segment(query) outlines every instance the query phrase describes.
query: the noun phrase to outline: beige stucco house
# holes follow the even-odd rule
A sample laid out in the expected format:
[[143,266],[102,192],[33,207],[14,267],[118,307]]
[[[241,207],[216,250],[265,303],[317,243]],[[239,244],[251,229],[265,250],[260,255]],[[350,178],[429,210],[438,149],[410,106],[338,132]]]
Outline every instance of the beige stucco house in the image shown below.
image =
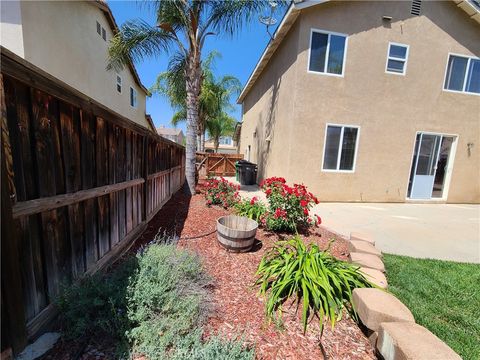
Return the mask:
[[169,128],[162,126],[156,128],[157,133],[161,136],[175,142],[184,146],[185,138],[184,134],[182,130],[177,128]]
[[108,43],[118,29],[111,11],[105,1],[13,1],[1,1],[1,45],[43,70],[117,113],[155,132],[152,122],[145,117],[147,89],[143,86],[132,63],[121,71],[106,71]]
[[238,152],[236,141],[232,136],[221,136],[219,140],[219,145],[217,151],[215,151],[215,143],[213,139],[207,139],[205,142],[205,152],[213,153],[218,152],[216,153],[229,154],[237,154]]
[[307,1],[293,2],[252,73],[239,98],[243,111],[239,150],[249,160],[259,164],[259,177],[283,176],[290,182],[303,182],[324,201],[394,202],[417,201],[460,203],[480,203],[480,15],[478,1]]

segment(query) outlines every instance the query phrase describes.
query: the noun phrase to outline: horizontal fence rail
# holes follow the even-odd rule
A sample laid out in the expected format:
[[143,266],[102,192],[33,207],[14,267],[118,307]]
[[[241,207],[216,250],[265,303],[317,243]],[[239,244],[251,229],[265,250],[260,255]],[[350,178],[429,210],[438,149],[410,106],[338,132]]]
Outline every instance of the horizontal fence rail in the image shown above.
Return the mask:
[[38,335],[54,313],[52,304],[61,287],[101,268],[117,258],[145,228],[147,222],[184,183],[185,165],[185,149],[112,112],[2,48],[1,88],[2,154],[2,321],[7,321],[6,331],[2,331],[2,344],[8,344],[17,350],[25,345],[27,339]]

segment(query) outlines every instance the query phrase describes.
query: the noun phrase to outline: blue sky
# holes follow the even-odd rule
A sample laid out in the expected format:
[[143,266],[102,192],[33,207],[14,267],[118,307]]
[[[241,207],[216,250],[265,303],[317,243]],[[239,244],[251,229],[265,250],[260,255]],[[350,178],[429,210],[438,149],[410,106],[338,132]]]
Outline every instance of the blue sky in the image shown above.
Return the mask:
[[[213,50],[219,51],[223,57],[216,60],[215,71],[217,76],[230,75],[236,76],[240,81],[244,85],[262,53],[269,40],[265,26],[256,20],[243,28],[241,32],[232,38],[224,35],[220,35],[209,37],[206,42],[203,54],[206,54]],[[108,1],[119,27],[127,20],[140,18],[154,25],[154,14],[146,7],[141,5],[136,1]],[[167,69],[168,59],[168,53],[158,58],[146,60],[135,65],[143,84],[148,88],[154,83],[158,74]],[[147,112],[151,115],[156,126],[170,126],[170,120],[173,112],[166,98],[154,94],[151,98],[147,98]],[[237,120],[241,120],[241,113],[240,106],[236,104],[236,109],[232,114]],[[279,23],[283,14],[283,10],[278,10],[276,16]],[[181,128],[185,130],[184,124]]]

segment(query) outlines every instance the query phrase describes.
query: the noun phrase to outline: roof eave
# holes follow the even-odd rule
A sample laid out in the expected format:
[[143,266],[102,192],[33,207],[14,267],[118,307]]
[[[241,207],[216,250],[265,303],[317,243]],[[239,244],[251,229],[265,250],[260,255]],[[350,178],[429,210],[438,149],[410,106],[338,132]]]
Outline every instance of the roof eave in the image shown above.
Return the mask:
[[240,94],[237,100],[237,104],[241,104],[243,102],[244,98],[262,72],[271,57],[295,22],[301,10],[310,7],[330,1],[331,0],[298,0],[292,2],[283,18],[261,56]]
[[470,18],[480,24],[480,9],[473,4],[470,0],[453,0],[456,4],[456,5],[467,13]]

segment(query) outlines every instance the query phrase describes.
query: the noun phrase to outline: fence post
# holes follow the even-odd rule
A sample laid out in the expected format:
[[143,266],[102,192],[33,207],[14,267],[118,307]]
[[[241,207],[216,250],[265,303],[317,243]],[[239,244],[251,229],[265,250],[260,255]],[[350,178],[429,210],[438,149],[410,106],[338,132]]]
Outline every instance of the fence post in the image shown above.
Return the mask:
[[143,202],[143,219],[145,222],[148,218],[148,186],[149,188],[148,179],[148,155],[149,139],[148,135],[145,135],[143,139],[143,162],[142,166],[143,166],[142,172],[145,182],[144,181]]
[[[3,80],[3,76],[0,76],[0,97],[1,119],[1,140],[2,144],[1,155],[1,251],[1,270],[2,274],[1,287],[2,292],[1,301],[1,313],[7,315],[7,319],[2,319],[6,324],[7,334],[2,333],[2,341],[7,340],[10,344],[15,352],[21,350],[27,343],[27,335],[26,322],[24,310],[22,283],[18,250],[18,239],[16,221],[15,223],[12,216],[11,191],[9,188],[9,177],[7,173],[6,158],[6,147],[9,140],[7,123],[7,119]],[[9,339],[3,339],[6,335]]]

